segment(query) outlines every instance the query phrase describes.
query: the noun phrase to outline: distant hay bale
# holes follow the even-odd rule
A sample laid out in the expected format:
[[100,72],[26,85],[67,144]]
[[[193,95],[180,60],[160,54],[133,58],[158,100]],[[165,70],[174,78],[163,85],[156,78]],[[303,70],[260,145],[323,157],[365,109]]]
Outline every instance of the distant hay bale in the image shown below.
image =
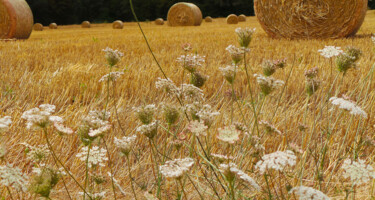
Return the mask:
[[191,3],[180,2],[175,4],[169,9],[168,14],[167,20],[169,26],[197,26],[201,25],[202,19],[202,13],[200,9],[195,5]]
[[256,15],[262,27],[269,36],[275,38],[303,39],[320,38],[341,38],[355,35],[360,28],[365,18],[368,2],[368,0],[342,0],[338,1],[330,0],[322,0],[318,1],[314,0],[291,0],[287,1],[273,0],[254,0],[254,7]]
[[122,21],[121,20],[118,20],[114,21],[112,25],[113,29],[123,29],[124,25]]
[[156,19],[154,23],[157,25],[164,25],[164,20],[165,19],[159,18],[157,19]]
[[84,28],[91,28],[91,25],[89,21],[83,21],[81,25],[83,29]]
[[246,16],[243,14],[242,14],[238,16],[238,22],[245,22],[246,20]]
[[205,22],[212,22],[213,20],[210,16],[206,16],[208,17],[205,17]]
[[237,15],[233,14],[230,14],[226,19],[227,24],[238,24],[238,19]]
[[52,29],[57,29],[58,27],[56,23],[51,23],[50,25],[49,23],[49,28]]
[[33,21],[33,15],[29,6],[25,0],[0,0],[0,39],[28,39],[32,31],[34,22]]
[[33,29],[36,31],[43,31],[44,28],[42,24],[38,23],[36,23],[35,25],[34,23]]

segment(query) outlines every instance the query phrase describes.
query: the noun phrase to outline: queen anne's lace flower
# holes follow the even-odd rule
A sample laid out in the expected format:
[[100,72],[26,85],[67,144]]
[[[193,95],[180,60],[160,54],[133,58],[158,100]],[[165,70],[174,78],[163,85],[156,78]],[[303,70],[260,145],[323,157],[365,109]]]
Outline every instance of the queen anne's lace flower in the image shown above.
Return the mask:
[[207,105],[203,105],[202,107],[196,114],[199,118],[202,123],[203,121],[205,125],[209,127],[211,126],[216,116],[220,114],[219,112],[213,111],[212,107],[210,105],[206,104]]
[[144,124],[148,124],[152,122],[153,117],[156,110],[156,106],[153,104],[149,104],[149,105],[137,107],[133,107],[134,110],[139,120]]
[[235,79],[236,73],[238,66],[234,65],[228,65],[227,67],[223,68],[220,67],[219,69],[222,73],[225,79],[231,84],[233,84],[233,83]]
[[195,72],[200,66],[201,68],[205,61],[205,56],[201,56],[197,54],[189,54],[187,55],[183,55],[178,58],[177,57],[177,62],[183,65],[184,68],[190,72]]
[[0,133],[2,133],[8,130],[10,125],[12,122],[11,117],[9,116],[4,116],[6,117],[0,118]]
[[255,34],[256,28],[250,29],[252,28],[245,27],[247,28],[237,28],[235,31],[238,37],[238,39],[240,46],[244,48],[248,48],[252,39],[254,32]]
[[117,50],[114,50],[108,47],[107,48],[102,50],[104,53],[105,51],[105,58],[106,58],[109,65],[112,66],[116,65],[120,60],[122,56],[123,57],[124,54],[121,52]]
[[106,125],[100,127],[96,129],[90,129],[89,133],[87,134],[91,137],[97,137],[101,136],[110,130],[111,126],[110,124],[106,124]]
[[[96,200],[101,200],[105,198],[106,191],[102,191],[104,192],[94,193],[87,192],[88,195],[90,195],[91,199]],[[79,196],[83,196],[84,194],[84,192],[79,192],[79,194],[78,192]]]
[[294,166],[296,163],[296,157],[293,151],[287,150],[283,152],[281,151],[277,151],[273,153],[264,155],[262,158],[262,160],[257,162],[255,168],[259,169],[261,174],[265,174],[263,173],[267,170],[272,169],[279,171],[281,171],[287,166]]
[[121,72],[110,72],[110,73],[103,76],[101,78],[99,81],[100,82],[107,82],[109,78],[110,81],[115,81],[119,78],[125,73]]
[[260,187],[255,181],[255,180],[245,173],[242,170],[238,169],[237,165],[233,163],[228,163],[230,164],[220,164],[219,167],[220,170],[224,175],[227,179],[227,180],[231,181],[237,176],[243,181],[247,182],[248,183],[257,190],[260,191],[261,188]]
[[375,172],[372,166],[370,165],[366,165],[364,160],[358,159],[358,162],[354,161],[349,160],[351,159],[346,159],[342,166],[343,171],[344,169],[344,173],[343,177],[346,178],[350,178],[351,181],[353,185],[357,185],[357,186],[368,183],[371,179],[375,178]]
[[203,136],[207,136],[206,130],[209,128],[203,124],[205,123],[200,122],[196,120],[193,121],[191,121],[188,126],[188,130],[189,130],[195,135],[198,137],[202,135]]
[[17,191],[21,191],[26,192],[27,190],[28,181],[28,177],[22,173],[21,169],[10,164],[6,164],[8,165],[0,166],[0,184],[7,187],[12,187],[16,189]]
[[219,128],[218,131],[219,132],[217,136],[218,139],[224,142],[226,142],[232,144],[239,140],[239,136],[241,132],[237,130],[235,126],[233,125],[225,127],[223,129]]
[[145,125],[143,125],[137,128],[136,131],[146,136],[151,139],[157,134],[158,122],[159,121],[155,121],[155,122]]
[[310,187],[300,186],[299,187],[295,187],[290,190],[289,193],[291,194],[293,193],[299,196],[299,200],[329,200],[330,198],[320,191]]
[[163,90],[170,94],[179,95],[180,91],[178,87],[174,84],[172,80],[168,79],[163,79],[159,77],[155,84],[157,89]]
[[183,84],[180,90],[182,95],[185,99],[186,100],[191,102],[191,101],[195,102],[196,101],[200,102],[203,101],[204,97],[204,95],[203,90],[191,84]]
[[271,122],[261,120],[260,122],[259,120],[259,124],[263,126],[265,129],[267,133],[273,133],[282,134],[281,131],[280,131],[270,123]]
[[120,139],[114,138],[114,144],[115,144],[117,148],[119,148],[121,152],[125,155],[128,155],[130,152],[137,137],[136,135],[132,135],[134,136],[126,137],[124,135],[124,137]]
[[344,52],[345,51],[341,50],[341,47],[329,46],[325,46],[325,48],[323,49],[318,50],[318,53],[319,51],[321,55],[327,58],[329,58],[333,57],[338,56]]
[[[107,150],[100,148],[97,146],[93,146],[90,150],[88,158],[88,167],[91,168],[94,166],[105,166],[103,163],[109,159],[106,156]],[[86,146],[81,149],[81,150],[82,151],[75,156],[81,160],[81,161],[86,162],[87,157],[88,153],[88,147]]]
[[27,153],[26,156],[27,160],[33,161],[35,162],[39,162],[45,160],[50,153],[50,152],[47,145],[43,145],[33,146],[26,143],[20,143],[23,145],[28,149],[24,151]]
[[280,87],[284,85],[284,81],[279,80],[275,79],[272,77],[265,77],[261,75],[257,74],[254,74],[254,78],[255,76],[257,80],[257,82],[259,85],[263,94],[266,95],[270,94],[271,92]]
[[238,64],[243,58],[244,52],[242,49],[238,48],[233,45],[229,45],[226,49],[229,53],[231,56],[232,60],[234,64]]
[[332,97],[329,99],[333,105],[335,105],[339,106],[339,108],[349,111],[350,111],[350,114],[355,115],[359,115],[365,118],[367,118],[367,113],[364,111],[358,106],[353,102],[346,100],[342,98],[334,97]]
[[34,108],[24,112],[21,118],[27,120],[27,129],[33,129],[44,128],[49,125],[50,122],[57,123],[63,123],[64,120],[61,117],[57,116],[52,116],[52,115],[55,111],[55,106],[53,105],[47,104],[43,104],[38,107],[39,108]]
[[160,172],[166,177],[169,178],[173,178],[178,179],[182,177],[186,172],[190,170],[194,163],[194,161],[192,158],[186,157],[188,158],[181,159],[177,159],[165,162],[166,163],[158,168],[160,168]]

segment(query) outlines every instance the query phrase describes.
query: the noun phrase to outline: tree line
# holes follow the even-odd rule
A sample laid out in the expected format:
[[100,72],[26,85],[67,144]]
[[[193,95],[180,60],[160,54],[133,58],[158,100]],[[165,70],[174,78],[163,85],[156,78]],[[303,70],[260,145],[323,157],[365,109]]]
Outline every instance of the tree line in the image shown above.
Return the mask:
[[[46,25],[52,22],[55,22],[59,24],[78,24],[85,20],[101,23],[102,22],[111,22],[119,19],[123,21],[133,21],[133,17],[131,12],[130,5],[128,0],[25,0],[29,3],[34,15],[34,21]],[[196,4],[201,10],[204,16],[221,17],[225,17],[230,14],[244,14],[250,16],[254,15],[253,0],[192,0],[188,2]],[[134,7],[139,19],[143,21],[152,20],[161,17],[166,19],[169,8],[174,4],[182,0],[133,0]],[[375,0],[369,0],[369,7],[375,10]]]

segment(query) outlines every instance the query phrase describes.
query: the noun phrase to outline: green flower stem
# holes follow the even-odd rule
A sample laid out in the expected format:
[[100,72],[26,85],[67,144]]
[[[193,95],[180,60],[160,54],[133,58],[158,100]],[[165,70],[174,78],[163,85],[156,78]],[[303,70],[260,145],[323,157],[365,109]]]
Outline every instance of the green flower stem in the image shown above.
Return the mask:
[[[88,181],[88,175],[89,177],[88,172],[88,164],[89,156],[91,148],[91,142],[88,146],[87,159],[86,157],[85,166],[85,178],[84,189],[88,188],[87,187]],[[83,200],[85,200],[86,193],[84,193],[83,198]]]
[[134,188],[133,179],[131,175],[131,165],[129,157],[129,155],[126,155],[127,165],[129,176],[131,182],[131,186],[132,190],[135,200],[137,200],[137,198],[136,193]]
[[108,165],[110,169],[111,177],[111,182],[114,198],[115,200],[117,199],[115,186],[114,181],[114,177],[113,179],[114,174],[113,171],[111,158],[109,150],[105,139],[104,138],[103,136],[102,140],[103,138],[103,142],[105,147],[107,151],[108,161]]

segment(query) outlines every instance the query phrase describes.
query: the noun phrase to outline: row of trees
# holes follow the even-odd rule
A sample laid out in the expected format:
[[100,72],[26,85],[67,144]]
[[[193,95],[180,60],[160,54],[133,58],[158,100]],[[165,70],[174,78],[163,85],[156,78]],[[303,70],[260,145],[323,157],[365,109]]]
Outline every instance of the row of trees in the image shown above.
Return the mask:
[[[125,21],[132,21],[133,19],[128,0],[26,0],[29,4],[33,12],[35,22],[46,24],[53,22],[60,24],[77,24],[85,20],[88,20],[94,22],[111,22],[118,19]],[[233,13],[237,14],[254,15],[253,4],[253,0],[192,0],[190,1],[200,7],[204,16],[223,17]],[[180,0],[133,0],[135,10],[140,20],[153,20],[159,17],[166,18],[168,10],[173,4],[182,1]],[[375,9],[375,0],[369,0],[369,6]]]

